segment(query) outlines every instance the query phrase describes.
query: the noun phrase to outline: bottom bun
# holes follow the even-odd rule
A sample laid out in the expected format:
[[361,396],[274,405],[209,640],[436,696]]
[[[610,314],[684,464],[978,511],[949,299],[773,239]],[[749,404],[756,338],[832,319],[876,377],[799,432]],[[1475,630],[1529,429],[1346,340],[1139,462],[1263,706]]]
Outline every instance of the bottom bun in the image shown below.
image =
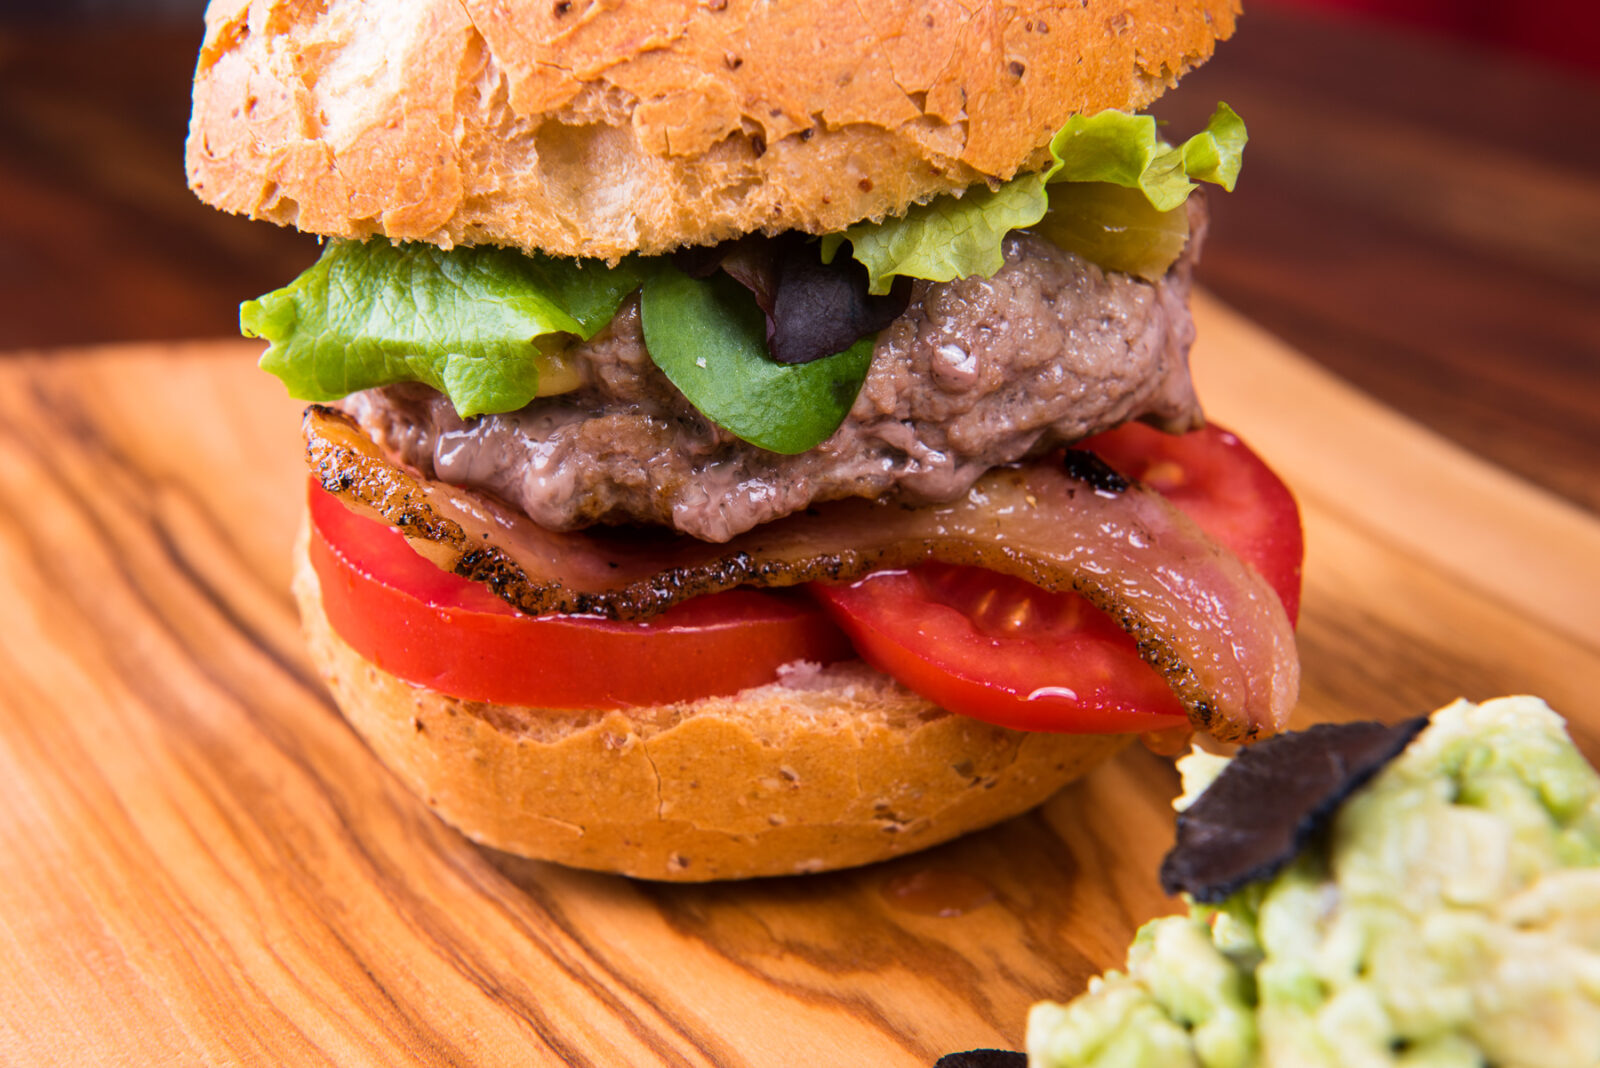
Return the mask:
[[384,763],[440,816],[477,842],[523,856],[657,880],[698,881],[813,872],[858,865],[913,852],[1026,811],[1118,750],[1128,737],[1017,732],[946,712],[857,660],[833,666],[791,665],[776,682],[728,696],[617,711],[551,711],[458,699],[400,679],[366,660],[330,629],[303,535],[297,548],[294,588],[312,658],[345,716]]

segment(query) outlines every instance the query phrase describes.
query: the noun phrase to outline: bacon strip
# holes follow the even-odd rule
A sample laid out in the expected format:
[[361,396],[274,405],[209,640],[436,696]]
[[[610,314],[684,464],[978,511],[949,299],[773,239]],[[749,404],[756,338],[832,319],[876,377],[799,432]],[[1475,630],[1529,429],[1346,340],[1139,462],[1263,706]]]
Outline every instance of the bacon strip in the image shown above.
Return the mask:
[[1142,485],[1098,478],[1094,463],[1042,463],[992,470],[955,503],[918,507],[857,499],[834,502],[786,517],[718,545],[672,534],[605,529],[574,533],[551,532],[480,494],[418,477],[392,464],[346,415],[313,405],[304,419],[308,464],[324,488],[357,510],[398,527],[417,550],[444,569],[482,583],[527,614],[584,614],[623,619],[647,618],[680,600],[741,585],[782,586],[812,581],[849,581],[877,568],[908,566],[931,560],[986,567],[1053,590],[1074,590],[1110,615],[1135,638],[1143,657],[1165,676],[1196,726],[1225,741],[1246,741],[1281,730],[1298,693],[1298,663],[1291,626],[1275,593],[1259,575],[1210,539],[1168,501]]

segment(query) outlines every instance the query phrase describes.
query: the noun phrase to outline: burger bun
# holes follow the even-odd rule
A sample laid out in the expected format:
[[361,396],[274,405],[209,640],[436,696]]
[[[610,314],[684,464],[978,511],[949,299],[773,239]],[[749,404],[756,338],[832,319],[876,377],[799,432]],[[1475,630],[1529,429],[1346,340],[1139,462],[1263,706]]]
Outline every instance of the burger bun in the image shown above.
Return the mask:
[[857,221],[904,213],[912,204],[1043,166],[1050,137],[1072,114],[1143,107],[1204,59],[1235,28],[1234,0],[1122,0],[1114,5],[1047,0],[849,4],[821,1],[675,0],[619,6],[582,0],[504,5],[452,0],[392,0],[379,6],[344,0],[290,6],[265,0],[213,1],[196,75],[187,160],[189,182],[200,198],[224,210],[327,236],[496,245],[612,260],[633,252],[655,254],[753,232],[836,232]]

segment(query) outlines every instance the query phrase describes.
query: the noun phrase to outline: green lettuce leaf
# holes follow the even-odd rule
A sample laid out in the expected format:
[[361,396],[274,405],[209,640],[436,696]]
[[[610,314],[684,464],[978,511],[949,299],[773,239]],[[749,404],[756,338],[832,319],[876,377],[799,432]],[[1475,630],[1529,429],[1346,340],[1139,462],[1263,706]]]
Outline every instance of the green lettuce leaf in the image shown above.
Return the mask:
[[1241,119],[1226,103],[1218,104],[1205,129],[1175,148],[1159,138],[1155,118],[1108,109],[1092,116],[1076,115],[1051,139],[1052,163],[1044,172],[1019,176],[995,189],[979,187],[960,197],[942,196],[900,217],[856,225],[823,239],[824,260],[830,260],[842,242],[849,241],[853,256],[868,268],[871,293],[887,293],[896,274],[942,282],[973,275],[990,276],[1002,265],[1001,241],[1007,232],[1039,223],[1047,207],[1046,182],[1105,182],[1142,191],[1156,209],[1167,212],[1180,206],[1201,180],[1233,190],[1248,134]]
[[1158,211],[1171,211],[1183,203],[1195,186],[1194,179],[1215,182],[1231,192],[1237,176],[1247,135],[1241,119],[1226,103],[1219,103],[1205,129],[1176,148],[1159,139],[1154,117],[1107,110],[1092,116],[1075,115],[1053,138],[1050,146],[1055,163],[1043,173],[1048,181],[1099,181],[1141,190]]
[[966,192],[961,198],[944,196],[912,208],[905,216],[877,224],[859,224],[842,233],[822,237],[823,262],[831,262],[841,242],[849,240],[854,257],[869,269],[869,294],[888,294],[897,274],[943,281],[975,274],[991,276],[1003,266],[1002,239],[1011,230],[1038,223],[1048,205],[1043,177],[1029,174],[992,189],[980,186]]
[[723,272],[700,281],[667,267],[645,281],[641,295],[641,319],[647,350],[652,360],[693,405],[712,422],[758,447],[786,455],[804,452],[827,439],[847,415],[870,367],[874,338],[863,338],[842,352],[803,364],[783,365],[767,357],[765,316],[749,291]]
[[240,306],[241,332],[270,342],[260,366],[281,379],[296,399],[331,401],[363,389],[405,381],[422,382],[446,394],[462,417],[518,409],[540,393],[540,365],[547,365],[545,354],[573,336],[589,338],[611,320],[622,300],[640,284],[647,270],[638,260],[628,259],[611,269],[597,262],[558,259],[485,246],[444,250],[424,244],[394,245],[380,239],[367,242],[332,242],[316,263],[288,286]]

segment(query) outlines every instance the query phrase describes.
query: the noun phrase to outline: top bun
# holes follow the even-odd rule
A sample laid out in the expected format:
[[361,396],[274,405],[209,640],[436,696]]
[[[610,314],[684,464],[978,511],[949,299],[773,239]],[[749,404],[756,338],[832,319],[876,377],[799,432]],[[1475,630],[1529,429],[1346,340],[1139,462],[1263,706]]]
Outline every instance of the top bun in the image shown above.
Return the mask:
[[755,231],[835,232],[859,220],[903,213],[914,202],[1043,165],[1048,138],[1074,113],[1145,106],[1233,32],[1234,0],[983,0],[850,4],[814,0],[534,0],[513,4],[483,0],[325,0],[212,0],[197,70],[187,160],[190,184],[203,199],[222,209],[328,236],[502,245],[611,260],[634,251],[653,254]]

